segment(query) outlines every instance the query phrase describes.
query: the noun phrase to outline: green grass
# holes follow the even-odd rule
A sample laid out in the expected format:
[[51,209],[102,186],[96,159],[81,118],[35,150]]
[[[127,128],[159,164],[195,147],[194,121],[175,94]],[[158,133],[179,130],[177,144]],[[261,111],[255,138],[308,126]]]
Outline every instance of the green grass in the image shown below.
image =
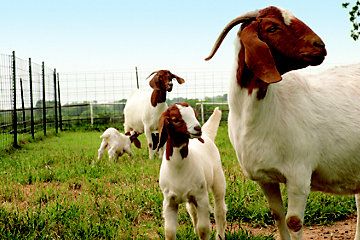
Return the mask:
[[[116,162],[110,162],[106,158],[93,165],[100,142],[100,132],[64,132],[59,135],[23,145],[21,149],[0,155],[0,239],[52,239],[56,238],[69,239],[164,239],[162,213],[162,195],[158,186],[158,172],[161,160],[148,160],[147,150],[133,148],[134,157],[123,156]],[[244,178],[228,139],[226,126],[220,126],[217,138],[217,144],[221,153],[227,184],[226,202],[228,207],[227,219],[228,223],[227,239],[273,239],[273,236],[254,236],[238,227],[245,221],[254,226],[264,226],[274,224],[265,199],[257,184]],[[329,224],[335,220],[340,220],[355,212],[355,205],[353,197],[327,195],[320,193],[311,193],[308,202],[305,219],[307,225],[318,224]],[[177,233],[178,239],[197,239],[193,232],[192,226],[184,206],[181,206],[178,219],[179,225]],[[142,145],[146,146],[144,136],[141,136]]]

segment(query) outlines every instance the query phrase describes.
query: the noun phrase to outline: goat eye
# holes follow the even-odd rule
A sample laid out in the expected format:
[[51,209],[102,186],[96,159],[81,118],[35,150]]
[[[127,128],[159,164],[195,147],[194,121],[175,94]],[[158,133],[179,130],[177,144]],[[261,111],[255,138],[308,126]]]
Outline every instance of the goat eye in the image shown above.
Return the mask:
[[274,26],[271,26],[265,30],[269,33],[273,33],[276,32],[279,28],[277,26],[273,25]]

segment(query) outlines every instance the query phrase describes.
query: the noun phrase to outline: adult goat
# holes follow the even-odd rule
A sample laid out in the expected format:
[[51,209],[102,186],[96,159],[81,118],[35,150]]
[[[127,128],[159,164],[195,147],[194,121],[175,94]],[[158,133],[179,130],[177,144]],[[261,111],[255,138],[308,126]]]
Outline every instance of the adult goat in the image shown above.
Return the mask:
[[[360,65],[354,65],[334,68],[317,75],[303,75],[293,70],[321,64],[326,56],[325,44],[308,26],[287,11],[274,7],[269,7],[262,10],[250,12],[236,18],[228,24],[218,38],[207,60],[211,59],[228,32],[235,26],[242,23],[241,27],[237,35],[235,68],[230,85],[228,127],[230,140],[236,152],[238,160],[245,175],[259,183],[266,196],[278,227],[281,239],[301,239],[306,200],[311,190],[339,194],[356,194],[358,213],[358,219],[355,239],[360,239],[359,226],[360,154]],[[288,211],[284,209],[280,191],[279,183],[286,183],[288,198]]]
[[[166,102],[166,93],[172,91],[173,85],[172,80],[176,79],[179,84],[185,83],[184,79],[172,73],[168,70],[161,70],[151,73],[148,77],[154,76],[148,83],[153,90],[152,92],[137,90],[133,92],[127,100],[124,110],[124,130],[127,135],[140,134],[144,132],[147,140],[149,152],[149,158],[152,159],[155,153],[156,148],[158,144],[158,133],[157,135],[159,119],[162,113],[166,110],[168,106]],[[162,151],[160,150],[159,154],[162,155]]]

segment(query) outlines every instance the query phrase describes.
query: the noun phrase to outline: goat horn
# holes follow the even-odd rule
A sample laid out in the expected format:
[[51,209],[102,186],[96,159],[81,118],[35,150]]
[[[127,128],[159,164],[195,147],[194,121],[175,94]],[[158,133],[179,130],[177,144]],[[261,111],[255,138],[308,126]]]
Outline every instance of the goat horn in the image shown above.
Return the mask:
[[215,54],[224,39],[229,31],[235,26],[246,21],[252,20],[256,18],[259,12],[258,10],[256,11],[252,11],[244,14],[234,19],[229,23],[228,23],[218,37],[208,57],[205,58],[206,61],[210,60]]
[[153,74],[158,73],[158,71],[155,71],[151,73],[146,79],[150,78]]

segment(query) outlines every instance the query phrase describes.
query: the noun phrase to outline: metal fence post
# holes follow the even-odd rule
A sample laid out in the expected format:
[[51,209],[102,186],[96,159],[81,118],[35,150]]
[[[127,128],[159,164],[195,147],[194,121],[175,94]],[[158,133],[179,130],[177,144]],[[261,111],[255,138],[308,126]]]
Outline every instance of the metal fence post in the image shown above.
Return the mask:
[[35,138],[34,133],[34,117],[33,100],[33,88],[32,77],[32,73],[31,58],[29,58],[29,74],[30,92],[30,114],[31,134],[33,140]]
[[43,105],[42,103],[43,121],[43,128],[44,136],[46,136],[46,102],[45,97],[46,99],[45,86],[45,66],[43,61],[42,63],[42,94],[43,98],[42,101]]
[[23,132],[26,132],[26,118],[25,109],[24,98],[23,83],[22,78],[20,78],[20,87],[21,97],[22,113],[23,128],[24,128]]
[[12,54],[12,71],[13,89],[13,112],[12,116],[13,132],[14,136],[13,137],[13,145],[14,147],[18,147],[17,130],[17,117],[16,98],[16,64],[15,55],[15,51],[13,51]]
[[62,119],[61,104],[60,90],[59,77],[59,73],[57,73],[57,80],[58,94],[58,98],[59,114],[59,121],[60,131],[62,131],[63,130],[62,125]]
[[89,105],[90,107],[90,113],[91,125],[93,126],[94,121],[93,110],[93,104],[91,101]]
[[55,124],[55,129],[57,135],[58,132],[58,117],[57,106],[58,108],[57,103],[57,93],[56,74],[56,70],[55,68],[53,73],[54,89],[54,109],[55,117],[54,115],[55,120],[54,118]]
[[139,84],[138,75],[138,71],[137,67],[135,67],[136,75],[136,76],[137,89],[139,89]]

